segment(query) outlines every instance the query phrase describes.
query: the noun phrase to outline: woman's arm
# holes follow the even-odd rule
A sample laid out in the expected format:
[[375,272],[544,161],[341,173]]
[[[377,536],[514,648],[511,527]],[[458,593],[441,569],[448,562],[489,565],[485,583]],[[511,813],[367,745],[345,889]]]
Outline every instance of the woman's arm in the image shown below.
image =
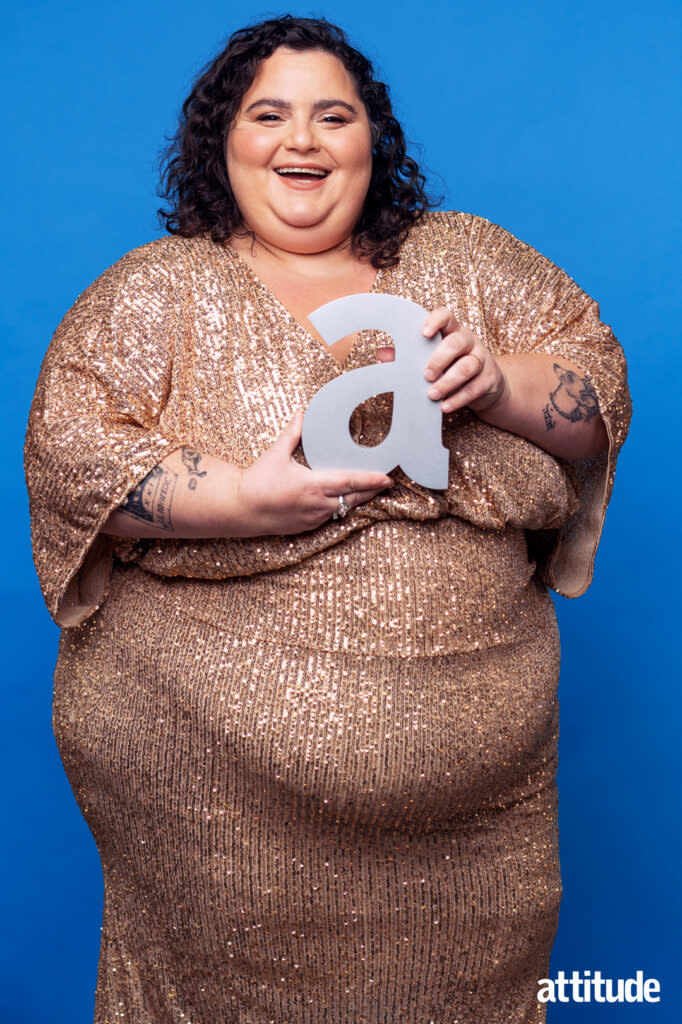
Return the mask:
[[[467,406],[486,422],[526,438],[553,455],[569,458],[594,456],[608,446],[608,436],[600,412],[596,393],[584,371],[572,361],[546,353],[526,352],[493,354],[476,333],[463,326],[450,310],[442,308],[429,314],[423,329],[425,335],[432,336],[440,329],[442,338],[425,368],[425,378],[433,383],[427,394],[447,412]],[[378,349],[377,356],[383,361],[388,358],[389,349]]]
[[526,438],[552,454],[568,458],[592,456],[605,449],[608,443],[607,432],[600,413],[596,394],[590,380],[574,362],[545,353],[498,354],[495,359],[505,381],[503,393],[498,400],[486,408],[475,408],[477,415],[486,422]]
[[303,415],[299,410],[270,447],[249,469],[242,470],[230,463],[186,447],[176,449],[155,466],[107,519],[99,532],[133,538],[216,538],[264,536],[300,533],[317,527],[330,518],[338,506],[338,496],[343,495],[351,507],[367,501],[393,482],[384,473],[352,471],[315,472],[293,459],[293,453],[300,439]]
[[109,517],[99,532],[123,537],[144,538],[170,537],[175,538],[194,538],[236,535],[241,523],[238,502],[240,471],[233,465],[183,446],[172,452],[152,469]]

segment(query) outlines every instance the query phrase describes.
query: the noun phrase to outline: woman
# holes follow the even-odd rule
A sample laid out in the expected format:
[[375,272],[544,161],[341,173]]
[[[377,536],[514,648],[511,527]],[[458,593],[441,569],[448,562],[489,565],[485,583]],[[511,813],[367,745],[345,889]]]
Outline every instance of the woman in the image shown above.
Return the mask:
[[[548,586],[570,597],[585,591],[630,414],[624,356],[595,303],[558,267],[498,226],[471,214],[432,211],[383,86],[340,30],[324,21],[285,16],[238,31],[193,87],[165,174],[168,235],[125,255],[86,290],[61,322],[44,359],[30,415],[25,451],[35,560],[48,607],[62,630],[55,679],[53,724],[64,766],[101,853],[106,893],[94,1019],[142,1024],[324,1024],[543,1021],[536,984],[547,972],[561,894],[557,841],[558,633]],[[430,310],[424,333],[442,333],[424,372],[443,411],[443,440],[451,452],[448,489],[430,492],[401,473],[312,472],[300,451],[301,412],[319,388],[342,373],[392,358],[391,338],[369,329],[327,348],[306,317],[334,297],[367,291],[405,296]],[[390,427],[391,395],[381,395],[358,406],[349,423],[354,439],[375,445]]]

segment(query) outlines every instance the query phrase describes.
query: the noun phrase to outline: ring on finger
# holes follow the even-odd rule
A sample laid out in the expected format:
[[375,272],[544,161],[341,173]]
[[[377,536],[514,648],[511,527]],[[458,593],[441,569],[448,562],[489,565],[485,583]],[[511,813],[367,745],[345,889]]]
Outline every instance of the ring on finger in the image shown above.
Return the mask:
[[346,516],[351,507],[351,506],[346,500],[345,496],[341,495],[338,498],[338,509],[332,513],[332,519],[337,520]]
[[479,365],[477,370],[476,370],[474,375],[480,373],[483,368],[483,363],[479,356],[472,352],[468,354],[476,359]]

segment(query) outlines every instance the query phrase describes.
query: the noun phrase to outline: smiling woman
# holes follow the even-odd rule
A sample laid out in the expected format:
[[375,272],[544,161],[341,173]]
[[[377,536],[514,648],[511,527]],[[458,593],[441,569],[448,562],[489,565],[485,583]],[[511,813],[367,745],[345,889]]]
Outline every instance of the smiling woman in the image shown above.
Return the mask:
[[[372,141],[369,119],[349,72],[336,57],[323,51],[298,52],[281,46],[260,68],[231,125],[225,150],[229,182],[242,215],[243,231],[233,233],[230,242],[295,317],[323,344],[306,313],[341,295],[369,290],[377,274],[369,261],[352,254],[350,240],[364,205],[372,174]],[[343,361],[357,340],[357,334],[338,341],[332,348],[336,357]],[[256,243],[252,225],[258,226],[258,252],[245,241],[247,235]],[[333,98],[312,100],[328,91]]]
[[[227,167],[230,184],[246,226],[258,225],[259,234],[267,239],[270,256],[294,271],[302,268],[301,256],[306,257],[306,272],[328,277],[333,269],[353,262],[349,241],[362,210],[372,175],[372,140],[368,117],[349,72],[335,55],[318,51],[299,52],[281,46],[260,68],[229,129],[226,148]],[[315,176],[290,170],[313,167]],[[323,95],[337,97],[339,101],[311,99]],[[310,259],[311,254],[323,254],[315,261]],[[267,99],[274,94],[282,99]]]
[[[376,79],[370,61],[346,41],[341,30],[323,21],[286,17],[262,23],[268,29],[248,28],[234,32],[226,49],[205,69],[183,106],[183,120],[167,151],[162,190],[171,207],[159,212],[169,231],[191,238],[204,230],[215,242],[229,239],[236,230],[244,231],[246,216],[238,203],[226,168],[232,158],[249,161],[249,153],[233,153],[233,132],[252,131],[253,159],[260,143],[268,149],[267,132],[274,132],[278,141],[283,130],[310,130],[348,158],[370,166],[358,217],[351,227],[353,254],[370,260],[375,267],[395,265],[401,243],[432,203],[424,191],[425,177],[414,160],[407,155],[403,131],[392,112],[387,86]],[[294,157],[330,170],[339,169],[295,148]],[[286,147],[281,147],[282,163],[289,163]],[[344,137],[361,146],[357,153]],[[309,252],[313,256],[325,251],[320,249]],[[302,232],[298,244],[306,244]],[[322,32],[312,27],[326,25]],[[352,187],[359,193],[360,181]],[[329,135],[341,135],[336,142]]]
[[[562,890],[557,833],[558,631],[549,588],[573,597],[586,591],[631,412],[624,355],[593,301],[559,267],[494,223],[460,211],[434,211],[373,65],[328,21],[284,16],[239,30],[195,83],[161,180],[167,235],[125,255],[86,289],[61,322],[45,356],[31,410],[25,449],[34,556],[48,608],[62,630],[54,687],[53,726],[65,769],[101,853],[105,894],[95,1024],[285,1024],[539,1024],[546,1019],[537,981],[547,976]],[[301,409],[334,377],[394,358],[390,337],[366,329],[327,350],[307,318],[320,304],[357,292],[398,295],[429,307],[423,333],[436,341],[421,384],[441,407],[450,473],[442,492],[421,487],[403,473],[312,472],[300,449]],[[348,428],[356,442],[376,446],[391,428],[391,396],[383,394],[354,409]]]

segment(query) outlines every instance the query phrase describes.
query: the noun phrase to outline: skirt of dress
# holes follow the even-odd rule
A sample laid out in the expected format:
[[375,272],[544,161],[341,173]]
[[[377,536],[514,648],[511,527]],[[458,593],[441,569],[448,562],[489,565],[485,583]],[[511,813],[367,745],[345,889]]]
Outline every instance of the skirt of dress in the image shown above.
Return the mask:
[[[503,1024],[545,1021],[545,1006],[537,1002],[538,980],[547,976],[562,890],[559,866],[556,779],[559,647],[553,601],[533,574],[522,532],[486,533],[461,522],[380,524],[290,569],[231,581],[165,579],[117,562],[104,605],[80,627],[63,631],[55,676],[53,727],[65,770],[100,853],[105,885],[103,926],[95,1004],[95,1024]],[[419,586],[415,582],[411,550],[420,552]]]

